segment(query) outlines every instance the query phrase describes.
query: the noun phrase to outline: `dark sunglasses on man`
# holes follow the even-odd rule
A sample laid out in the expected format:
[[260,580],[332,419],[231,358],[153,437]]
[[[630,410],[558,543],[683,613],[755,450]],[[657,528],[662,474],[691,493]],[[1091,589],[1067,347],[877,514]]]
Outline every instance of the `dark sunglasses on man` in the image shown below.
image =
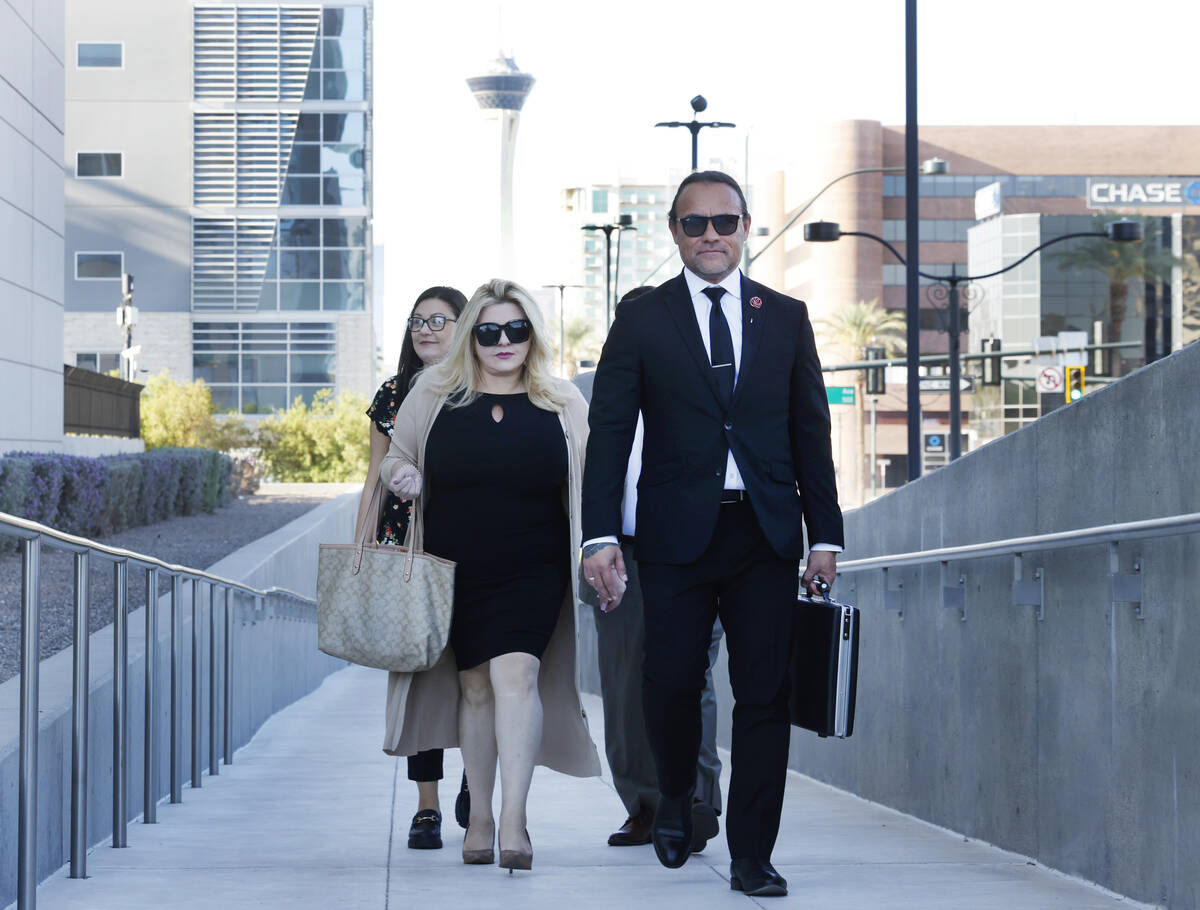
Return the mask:
[[499,344],[502,332],[511,344],[519,344],[529,340],[531,333],[531,325],[528,319],[515,319],[502,325],[497,323],[487,322],[476,324],[473,328],[476,339],[481,346],[490,347]]
[[710,220],[717,235],[727,236],[734,233],[742,216],[727,214],[710,216],[690,215],[677,220],[685,235],[692,238],[700,237],[705,233]]
[[456,322],[456,319],[440,314],[434,314],[426,319],[418,316],[413,316],[408,319],[407,323],[409,331],[413,333],[419,332],[422,328],[427,325],[431,331],[436,332],[443,330],[447,322]]

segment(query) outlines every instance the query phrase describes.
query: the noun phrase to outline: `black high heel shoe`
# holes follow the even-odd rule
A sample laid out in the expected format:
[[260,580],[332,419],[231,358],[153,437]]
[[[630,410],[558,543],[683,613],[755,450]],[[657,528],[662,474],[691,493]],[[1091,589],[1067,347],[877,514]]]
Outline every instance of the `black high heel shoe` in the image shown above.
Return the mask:
[[532,869],[532,851],[531,840],[526,829],[525,835],[530,844],[530,851],[509,850],[501,849],[500,853],[499,868],[508,869],[511,875],[517,869],[528,871]]

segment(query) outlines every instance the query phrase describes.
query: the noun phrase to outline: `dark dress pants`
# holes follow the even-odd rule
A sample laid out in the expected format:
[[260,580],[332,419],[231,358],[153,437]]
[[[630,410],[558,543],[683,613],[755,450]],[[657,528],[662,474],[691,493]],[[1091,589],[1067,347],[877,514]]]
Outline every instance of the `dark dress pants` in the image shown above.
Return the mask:
[[[605,748],[615,788],[629,815],[636,816],[642,810],[656,808],[659,789],[653,756],[647,737],[643,712],[641,667],[644,651],[644,610],[638,566],[630,538],[623,538],[620,545],[628,576],[628,587],[618,608],[606,614],[593,606],[597,639],[598,663],[604,712]],[[719,649],[720,627],[714,626],[702,695],[702,738],[697,770],[696,796],[721,814],[723,808],[720,784],[721,765],[715,741],[717,706],[711,671]]]
[[787,699],[792,618],[799,584],[799,560],[780,558],[765,537],[748,501],[722,505],[712,541],[697,562],[681,565],[640,563],[640,580],[645,603],[644,713],[662,794],[680,796],[694,786],[701,733],[700,700],[714,620],[719,616],[725,629],[733,700],[731,789],[728,795],[726,829],[731,858],[770,858],[777,835],[785,785],[790,732]]
[[443,761],[444,751],[440,749],[423,750],[407,758],[409,780],[416,782],[425,782],[440,781],[443,777]]

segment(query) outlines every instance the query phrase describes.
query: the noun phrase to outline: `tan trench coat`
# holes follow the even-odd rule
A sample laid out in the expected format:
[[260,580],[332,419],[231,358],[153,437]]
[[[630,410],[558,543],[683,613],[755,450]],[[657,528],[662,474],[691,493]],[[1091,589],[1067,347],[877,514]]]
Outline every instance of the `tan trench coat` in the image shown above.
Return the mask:
[[[572,572],[572,590],[564,597],[560,615],[541,662],[538,684],[544,711],[544,731],[537,763],[573,776],[598,776],[601,772],[597,751],[590,737],[579,694],[575,621],[578,573]],[[389,673],[384,751],[394,755],[411,755],[426,749],[458,747],[459,685],[453,651],[448,647],[440,662],[422,673]],[[380,478],[385,484],[402,463],[416,465],[425,474],[425,449],[430,430],[446,399],[433,393],[422,375],[406,397],[397,414],[390,449],[380,468]],[[588,430],[586,403],[577,388],[567,380],[555,380],[558,390],[569,398],[567,405],[559,415],[567,442],[569,469],[564,501],[570,520],[571,536],[568,544],[573,565],[578,562],[583,461]],[[413,546],[420,548],[424,542],[414,539]]]

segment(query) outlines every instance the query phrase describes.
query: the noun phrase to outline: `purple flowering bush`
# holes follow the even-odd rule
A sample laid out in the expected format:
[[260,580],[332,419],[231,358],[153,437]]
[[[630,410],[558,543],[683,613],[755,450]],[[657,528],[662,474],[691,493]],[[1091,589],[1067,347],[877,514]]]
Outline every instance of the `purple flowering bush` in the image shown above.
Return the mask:
[[[211,450],[174,448],[138,454],[90,458],[49,453],[12,453],[0,456],[0,511],[42,523],[68,533],[90,537],[110,534],[128,527],[156,522],[170,517],[212,511],[230,498],[233,466],[230,457]],[[10,541],[0,537],[0,550],[12,549]]]

